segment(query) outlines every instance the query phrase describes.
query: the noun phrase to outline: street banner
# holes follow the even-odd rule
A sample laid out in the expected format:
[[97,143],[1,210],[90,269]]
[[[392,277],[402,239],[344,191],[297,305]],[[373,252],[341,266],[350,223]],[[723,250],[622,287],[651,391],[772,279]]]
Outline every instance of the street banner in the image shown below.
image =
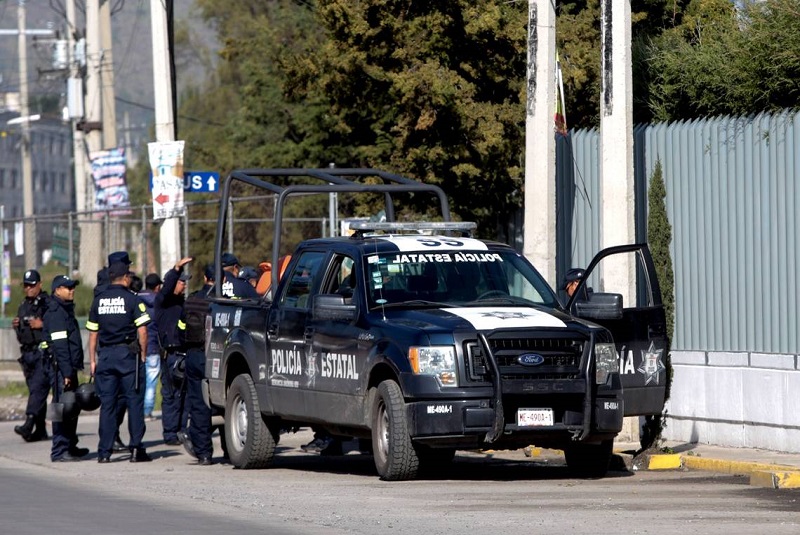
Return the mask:
[[[116,148],[111,150],[94,151],[90,153],[91,169],[95,191],[94,211],[113,210],[110,215],[131,215],[129,196],[126,180],[126,157],[124,148]],[[103,216],[99,213],[98,218]]]
[[154,142],[148,143],[149,159],[153,178],[152,179],[153,219],[157,220],[181,216],[184,209],[184,190],[183,165],[184,141],[171,141],[169,142]]

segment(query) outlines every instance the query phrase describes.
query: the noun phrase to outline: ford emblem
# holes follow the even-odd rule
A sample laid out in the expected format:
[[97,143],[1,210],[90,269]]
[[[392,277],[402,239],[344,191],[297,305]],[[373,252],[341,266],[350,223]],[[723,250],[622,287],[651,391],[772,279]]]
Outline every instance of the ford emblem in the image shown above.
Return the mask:
[[531,353],[526,353],[528,354],[523,354],[517,357],[517,362],[524,366],[537,366],[542,364],[545,360],[543,356],[539,354]]

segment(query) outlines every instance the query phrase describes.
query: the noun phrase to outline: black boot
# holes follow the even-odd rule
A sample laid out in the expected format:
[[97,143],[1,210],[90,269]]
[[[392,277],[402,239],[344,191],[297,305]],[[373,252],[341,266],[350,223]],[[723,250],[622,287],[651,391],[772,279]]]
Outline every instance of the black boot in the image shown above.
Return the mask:
[[33,429],[35,422],[35,418],[31,415],[27,415],[25,423],[14,427],[14,431],[18,434],[28,443],[33,433]]
[[46,422],[44,418],[36,418],[34,421],[35,427],[29,439],[25,439],[31,442],[33,442],[42,440],[46,440],[50,438],[47,433],[46,426]]

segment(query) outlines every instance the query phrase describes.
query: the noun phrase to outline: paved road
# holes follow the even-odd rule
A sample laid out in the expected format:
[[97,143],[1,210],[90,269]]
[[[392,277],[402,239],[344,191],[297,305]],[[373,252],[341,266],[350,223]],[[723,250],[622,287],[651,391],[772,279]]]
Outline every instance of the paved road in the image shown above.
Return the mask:
[[[407,482],[382,482],[376,477],[371,457],[354,453],[336,459],[302,453],[298,446],[311,438],[308,432],[282,436],[275,468],[243,472],[223,463],[208,467],[197,467],[182,449],[159,444],[160,422],[148,422],[148,449],[156,460],[146,464],[130,464],[125,455],[118,455],[111,464],[99,465],[93,452],[83,463],[50,464],[48,443],[24,444],[13,432],[13,422],[0,422],[0,511],[3,533],[80,533],[139,534],[144,532],[209,534],[230,533],[350,533],[375,535],[409,533],[441,534],[498,533],[505,535],[540,533],[686,533],[800,533],[800,492],[789,489],[766,489],[749,486],[746,477],[687,471],[659,472],[613,472],[603,480],[572,479],[558,456],[526,458],[521,452],[485,454],[459,454],[447,472],[425,479]],[[96,416],[83,417],[79,428],[83,445],[96,449]]]

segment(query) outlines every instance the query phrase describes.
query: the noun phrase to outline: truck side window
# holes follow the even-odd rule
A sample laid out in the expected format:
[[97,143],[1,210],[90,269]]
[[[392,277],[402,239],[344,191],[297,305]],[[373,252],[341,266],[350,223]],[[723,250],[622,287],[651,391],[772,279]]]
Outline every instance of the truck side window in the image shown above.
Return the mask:
[[281,299],[281,304],[288,307],[305,308],[309,307],[309,295],[316,282],[322,274],[320,267],[326,255],[325,252],[310,251],[302,254],[292,269],[288,283],[284,289]]
[[356,289],[356,277],[354,261],[351,257],[344,255],[336,255],[331,264],[331,270],[323,288],[320,293],[342,295],[347,303],[351,302]]

